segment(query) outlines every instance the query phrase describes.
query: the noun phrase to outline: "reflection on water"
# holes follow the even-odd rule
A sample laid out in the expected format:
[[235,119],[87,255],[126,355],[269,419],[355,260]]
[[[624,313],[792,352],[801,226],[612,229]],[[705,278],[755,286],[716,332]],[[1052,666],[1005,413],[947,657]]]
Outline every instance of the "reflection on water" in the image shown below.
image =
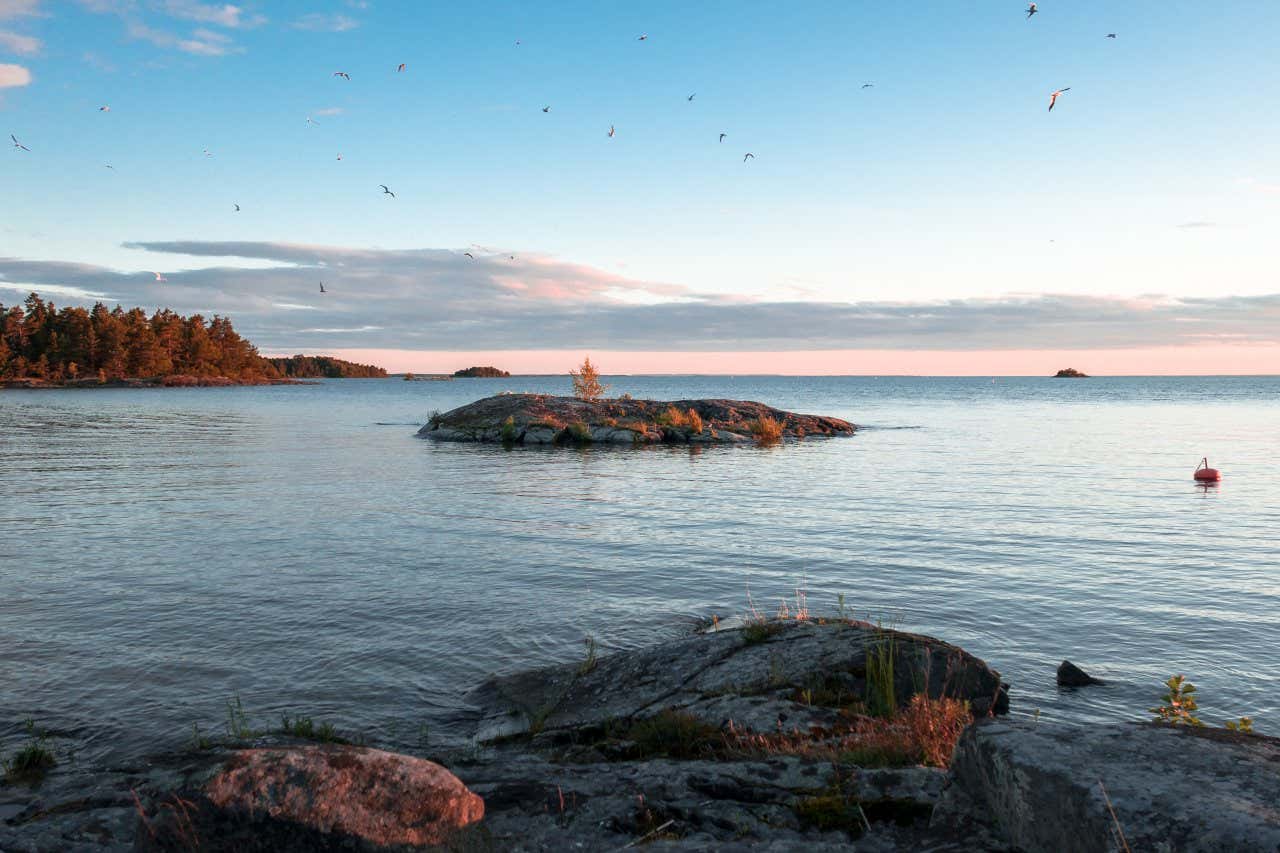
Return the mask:
[[[84,756],[135,755],[186,738],[194,721],[216,732],[227,696],[238,693],[255,720],[268,725],[285,709],[325,719],[390,745],[412,746],[423,724],[438,738],[457,737],[462,692],[488,673],[577,658],[588,633],[606,649],[641,645],[688,630],[699,617],[743,613],[747,587],[762,610],[804,586],[812,607],[833,609],[839,593],[855,611],[954,641],[996,665],[1014,685],[1014,710],[1089,719],[1142,717],[1168,675],[1181,671],[1198,684],[1209,720],[1251,714],[1262,731],[1280,732],[1280,553],[1279,381],[1275,379],[1098,379],[1081,382],[1023,379],[614,377],[614,392],[661,398],[740,397],[869,425],[855,437],[772,448],[527,449],[436,444],[413,437],[427,415],[500,390],[566,392],[567,377],[450,382],[336,381],[308,387],[2,392],[0,408],[0,744],[12,746],[27,715],[73,739]],[[1106,687],[1059,693],[1052,675],[1065,656],[1111,682]],[[1195,486],[1191,471],[1206,453],[1224,472],[1221,486]]]

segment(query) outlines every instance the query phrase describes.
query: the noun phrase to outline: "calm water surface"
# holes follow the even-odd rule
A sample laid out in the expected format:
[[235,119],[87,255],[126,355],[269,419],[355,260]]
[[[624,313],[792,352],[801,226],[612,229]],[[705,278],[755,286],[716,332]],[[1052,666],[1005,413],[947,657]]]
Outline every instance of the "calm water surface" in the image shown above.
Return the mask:
[[[1011,682],[1014,712],[1086,720],[1142,718],[1169,674],[1182,671],[1200,686],[1206,719],[1253,714],[1261,730],[1280,734],[1280,378],[1036,379],[617,377],[613,391],[654,398],[738,397],[865,424],[856,437],[764,449],[513,449],[430,443],[413,435],[429,415],[501,390],[567,392],[564,378],[417,382],[346,379],[306,387],[0,392],[0,749],[17,744],[23,719],[33,716],[89,760],[141,755],[187,739],[193,722],[220,732],[227,698],[238,693],[253,724],[275,724],[284,711],[306,713],[395,748],[462,737],[463,693],[487,674],[580,658],[588,634],[607,649],[633,647],[687,632],[702,617],[743,614],[749,593],[762,610],[805,588],[811,608],[833,610],[840,593],[851,611],[953,641],[990,662]],[[1054,668],[1065,656],[1110,681],[1106,687],[1071,693],[1054,687]],[[1225,474],[1220,488],[1198,489],[1189,474],[1205,453]]]

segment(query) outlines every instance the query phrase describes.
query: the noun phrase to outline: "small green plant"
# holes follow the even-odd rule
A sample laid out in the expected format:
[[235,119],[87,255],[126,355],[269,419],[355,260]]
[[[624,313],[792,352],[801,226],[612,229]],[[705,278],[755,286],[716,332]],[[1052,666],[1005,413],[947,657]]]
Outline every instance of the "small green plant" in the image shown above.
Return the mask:
[[666,710],[656,715],[634,723],[626,732],[625,739],[634,743],[639,758],[662,756],[679,759],[691,759],[707,757],[723,747],[723,736],[718,728],[687,712]]
[[281,733],[298,738],[324,743],[349,743],[346,739],[339,736],[334,726],[327,722],[316,724],[312,718],[303,716],[291,717],[286,714],[282,714]]
[[579,444],[586,444],[592,441],[590,430],[586,423],[580,421],[569,424],[567,428],[567,432],[571,440]]
[[1253,721],[1251,717],[1243,716],[1237,720],[1225,722],[1225,726],[1228,730],[1246,733],[1253,733]]
[[[439,425],[442,421],[442,413],[438,410],[433,410],[428,419],[428,424],[434,426]],[[411,374],[407,375],[411,377]]]
[[784,627],[782,623],[761,618],[748,621],[741,630],[744,641],[748,644],[755,644],[762,643],[781,632]]
[[585,650],[585,655],[584,659],[577,668],[577,674],[582,677],[595,669],[598,663],[597,656],[597,645],[593,636],[587,635],[584,640]]
[[894,635],[888,631],[878,628],[876,638],[867,640],[866,649],[866,702],[871,715],[887,718],[892,717],[897,711],[896,689],[894,668],[896,649]]
[[0,765],[3,769],[3,776],[6,781],[33,783],[38,782],[48,770],[57,764],[53,751],[47,747],[48,739],[46,732],[38,729],[32,719],[28,719],[24,725],[29,739],[28,743],[18,750],[12,758],[0,761]]
[[248,718],[238,694],[234,694],[226,703],[227,718],[226,723],[226,729],[228,737],[240,740],[249,739],[255,736],[255,732],[249,724]]
[[212,749],[215,744],[213,740],[207,736],[201,733],[198,723],[192,722],[192,748],[201,751]]
[[814,796],[800,798],[793,806],[793,810],[801,825],[807,828],[811,827],[823,832],[842,831],[855,838],[860,837],[868,825],[865,814],[858,803],[833,786],[828,792]]
[[518,436],[518,431],[513,416],[508,416],[501,425],[500,437],[503,443],[510,444],[514,442]]
[[1171,677],[1165,682],[1167,691],[1163,698],[1165,704],[1151,709],[1151,713],[1156,715],[1153,721],[1176,725],[1203,726],[1202,721],[1194,714],[1198,709],[1196,694],[1197,688],[1180,674]]
[[839,593],[837,596],[837,616],[840,621],[846,621],[847,617],[845,593]]

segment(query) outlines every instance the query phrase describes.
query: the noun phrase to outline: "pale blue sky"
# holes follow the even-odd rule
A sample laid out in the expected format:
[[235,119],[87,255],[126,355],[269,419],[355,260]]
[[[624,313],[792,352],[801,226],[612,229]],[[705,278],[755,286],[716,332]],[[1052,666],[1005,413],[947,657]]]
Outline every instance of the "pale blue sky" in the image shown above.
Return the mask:
[[[468,249],[471,244],[717,297],[840,302],[970,299],[1022,294],[1257,296],[1277,293],[1274,240],[1280,221],[1280,120],[1271,104],[1279,86],[1280,5],[1046,0],[1030,21],[1021,2],[592,4],[284,3],[201,4],[192,0],[0,0],[0,63],[29,70],[30,85],[0,88],[0,128],[33,149],[0,155],[0,258],[92,264],[123,272],[164,269],[173,281],[187,268],[243,263],[122,248],[126,242],[244,241],[371,249]],[[121,299],[145,302],[147,290],[28,275],[24,282],[80,286]],[[233,316],[256,309],[208,298]],[[1070,85],[1051,115],[1047,95]],[[666,299],[640,288],[627,299]]]

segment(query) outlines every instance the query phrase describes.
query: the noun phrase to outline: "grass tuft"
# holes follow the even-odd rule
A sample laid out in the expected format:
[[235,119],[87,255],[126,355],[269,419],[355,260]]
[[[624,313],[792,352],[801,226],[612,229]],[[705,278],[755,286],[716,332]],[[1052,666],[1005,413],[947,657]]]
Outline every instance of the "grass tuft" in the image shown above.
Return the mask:
[[53,751],[47,747],[48,739],[47,734],[35,726],[34,720],[28,719],[26,723],[26,731],[30,740],[11,758],[0,761],[4,780],[8,782],[21,782],[32,784],[40,781],[49,769],[53,768],[57,764]]
[[777,443],[782,439],[783,428],[780,422],[768,415],[761,415],[760,417],[748,421],[746,425],[758,444],[765,445]]
[[322,743],[349,744],[350,741],[338,735],[336,729],[328,722],[316,724],[312,718],[303,716],[291,717],[286,714],[282,714],[281,734]]
[[638,759],[662,756],[679,759],[703,758],[714,755],[723,748],[724,739],[720,729],[687,712],[666,710],[654,716],[633,723],[625,734],[625,739],[634,743]]

